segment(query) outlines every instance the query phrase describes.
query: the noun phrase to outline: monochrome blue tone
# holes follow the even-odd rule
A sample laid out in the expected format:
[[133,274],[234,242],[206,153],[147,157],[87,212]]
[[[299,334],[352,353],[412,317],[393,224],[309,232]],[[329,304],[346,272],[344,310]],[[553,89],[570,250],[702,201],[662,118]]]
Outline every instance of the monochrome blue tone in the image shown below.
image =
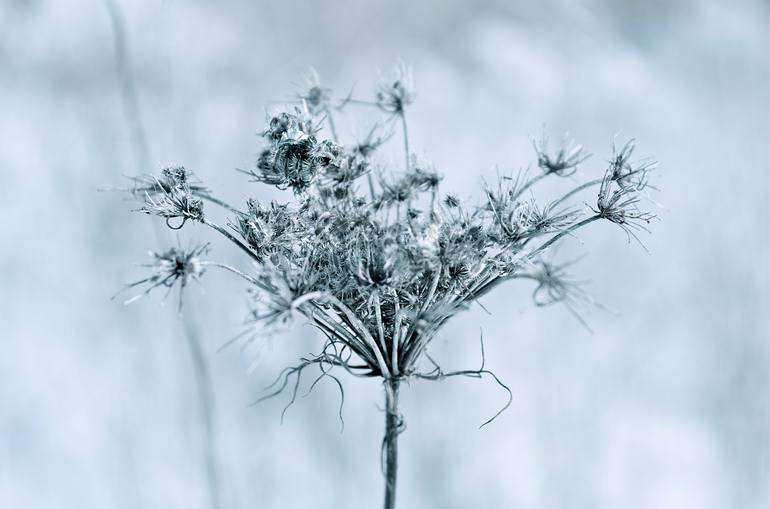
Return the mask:
[[[140,204],[105,189],[130,185],[127,177],[184,164],[229,203],[286,198],[285,192],[253,182],[235,168],[251,169],[265,141],[259,136],[276,104],[301,90],[310,66],[339,94],[373,98],[379,77],[403,61],[413,69],[415,101],[408,110],[411,149],[445,175],[441,188],[464,199],[480,196],[481,182],[538,165],[532,143],[545,131],[556,144],[566,131],[595,156],[581,164],[579,178],[602,174],[613,145],[635,138],[638,154],[661,162],[650,178],[658,221],[639,237],[649,252],[612,225],[594,225],[563,243],[555,258],[579,260],[572,271],[602,306],[582,309],[585,327],[564,306],[535,307],[527,283],[500,286],[473,308],[455,317],[435,339],[430,352],[448,369],[476,368],[479,361],[479,333],[483,331],[487,364],[513,392],[513,403],[493,423],[477,428],[506,402],[506,394],[490,380],[457,378],[438,383],[415,380],[401,388],[400,405],[408,428],[400,437],[398,507],[650,508],[765,508],[768,504],[770,310],[768,38],[768,2],[556,0],[526,3],[438,1],[100,1],[6,0],[0,6],[0,347],[0,508],[116,508],[379,507],[382,494],[380,448],[384,426],[382,383],[339,375],[345,386],[345,431],[340,434],[337,387],[325,380],[279,418],[289,395],[250,407],[282,369],[323,344],[318,332],[298,321],[286,332],[222,348],[241,331],[249,300],[238,281],[212,270],[186,288],[183,319],[177,316],[177,293],[159,292],[123,307],[136,292],[115,293],[147,275],[148,253],[195,241],[211,242],[211,258],[250,270],[240,253],[201,226],[189,224],[175,236],[160,219],[133,212]],[[380,156],[384,165],[402,165],[402,149],[396,137]],[[365,137],[362,125],[337,125],[341,137]],[[551,197],[555,188],[546,183],[534,195]]]

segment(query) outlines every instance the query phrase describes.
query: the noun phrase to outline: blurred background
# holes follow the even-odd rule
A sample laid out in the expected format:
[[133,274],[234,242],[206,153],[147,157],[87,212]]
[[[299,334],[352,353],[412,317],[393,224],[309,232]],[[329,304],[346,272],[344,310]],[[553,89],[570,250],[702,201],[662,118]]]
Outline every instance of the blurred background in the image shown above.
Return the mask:
[[[161,292],[127,307],[110,298],[127,283],[141,278],[148,250],[161,250],[177,242],[155,219],[130,212],[136,205],[99,188],[126,185],[125,177],[183,163],[229,202],[279,195],[233,171],[253,165],[270,101],[293,96],[310,65],[339,93],[370,97],[378,75],[400,59],[412,65],[418,100],[408,112],[412,147],[446,174],[444,189],[470,197],[483,178],[534,164],[531,141],[545,129],[556,141],[567,130],[596,155],[581,168],[585,176],[601,175],[613,141],[637,138],[639,156],[654,156],[662,165],[653,180],[660,219],[642,239],[649,253],[606,224],[567,241],[560,255],[587,254],[575,269],[592,294],[619,313],[587,313],[592,335],[563,308],[534,308],[528,285],[502,287],[483,300],[491,315],[477,308],[460,315],[437,339],[432,351],[449,369],[477,366],[479,328],[484,331],[488,366],[513,389],[514,404],[491,425],[477,429],[506,399],[490,381],[456,379],[442,383],[415,382],[404,388],[398,501],[402,508],[768,508],[769,301],[768,282],[768,1],[557,0],[535,1],[403,1],[0,0],[0,463],[0,508],[378,508],[383,487],[378,461],[383,419],[380,384],[346,377],[345,430],[340,434],[335,384],[323,383],[279,418],[287,397],[249,407],[280,369],[321,345],[319,336],[303,324],[246,348],[218,348],[240,331],[247,308],[242,285],[225,274],[211,272],[186,295],[184,319],[177,318],[175,294],[163,306]],[[237,252],[192,224],[179,237],[212,241],[212,258],[247,268]],[[345,127],[343,137],[365,134]]]

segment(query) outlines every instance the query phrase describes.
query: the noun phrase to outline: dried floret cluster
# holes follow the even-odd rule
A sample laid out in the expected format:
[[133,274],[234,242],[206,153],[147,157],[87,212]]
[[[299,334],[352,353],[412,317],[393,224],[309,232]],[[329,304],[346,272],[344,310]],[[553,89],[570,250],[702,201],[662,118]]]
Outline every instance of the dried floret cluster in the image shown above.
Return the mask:
[[[387,485],[385,507],[393,507],[395,490],[395,439],[403,424],[397,408],[398,382],[411,377],[438,379],[453,375],[495,376],[484,368],[445,373],[425,352],[446,321],[506,280],[527,279],[535,281],[534,300],[539,306],[559,302],[571,305],[586,296],[565,273],[565,265],[553,265],[546,254],[552,245],[590,223],[604,219],[621,227],[632,239],[654,216],[640,208],[646,193],[648,174],[655,165],[649,161],[632,162],[633,141],[614,151],[603,176],[581,183],[551,202],[540,204],[532,197],[533,186],[541,179],[573,177],[588,156],[580,145],[567,139],[554,153],[549,151],[546,139],[534,143],[538,171],[500,178],[483,186],[482,197],[474,204],[440,191],[442,176],[431,166],[421,162],[410,152],[406,126],[406,110],[415,97],[410,72],[401,66],[395,75],[379,85],[372,101],[336,96],[313,75],[308,86],[285,109],[271,116],[263,132],[264,144],[253,169],[246,172],[252,180],[292,192],[287,201],[264,203],[251,198],[242,209],[220,202],[185,168],[166,168],[159,176],[136,179],[133,193],[144,201],[140,211],[162,217],[171,228],[181,228],[187,220],[204,223],[228,238],[254,263],[248,273],[223,264],[190,261],[204,254],[199,248],[184,255],[176,251],[157,257],[156,274],[144,281],[157,287],[200,275],[202,263],[217,265],[243,277],[255,295],[251,319],[256,324],[277,325],[296,315],[309,320],[326,338],[320,353],[281,373],[275,395],[310,365],[318,366],[321,377],[334,377],[330,369],[336,366],[358,376],[384,378],[386,393],[386,434],[383,446]],[[333,117],[355,107],[378,108],[384,117],[363,140],[341,141],[337,135]],[[401,171],[386,173],[372,156],[399,129],[403,134],[405,161]],[[228,226],[217,225],[204,215],[204,200],[223,206],[232,216]],[[593,189],[596,200],[590,207],[577,199]],[[430,362],[433,368],[425,372],[422,361]],[[169,264],[168,258],[186,260]]]

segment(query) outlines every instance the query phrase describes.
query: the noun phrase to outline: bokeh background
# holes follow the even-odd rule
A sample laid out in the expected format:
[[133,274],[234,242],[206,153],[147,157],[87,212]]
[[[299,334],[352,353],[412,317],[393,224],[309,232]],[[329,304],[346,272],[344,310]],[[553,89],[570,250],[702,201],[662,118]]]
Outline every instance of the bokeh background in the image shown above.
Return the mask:
[[[560,256],[587,253],[576,269],[594,296],[620,313],[589,312],[592,335],[563,308],[535,309],[528,285],[503,287],[483,300],[491,316],[476,308],[458,317],[437,340],[432,352],[450,368],[477,365],[479,328],[484,331],[488,364],[514,392],[513,406],[486,429],[476,428],[506,400],[489,381],[465,380],[411,384],[402,395],[408,429],[401,437],[399,505],[405,508],[768,508],[768,316],[768,1],[755,1],[405,1],[1,0],[0,16],[0,508],[357,508],[379,506],[383,485],[378,465],[383,416],[379,383],[346,378],[346,428],[341,435],[336,414],[339,396],[333,384],[321,384],[279,419],[284,400],[248,406],[282,367],[321,344],[314,331],[299,324],[286,334],[218,351],[239,329],[247,309],[241,285],[226,274],[206,273],[203,294],[193,286],[180,321],[173,296],[162,307],[160,294],[127,307],[110,298],[123,284],[140,278],[147,253],[177,242],[151,219],[131,212],[135,205],[97,189],[126,184],[123,177],[183,163],[230,201],[278,196],[233,171],[253,164],[269,101],[292,96],[309,66],[341,94],[370,95],[378,74],[400,59],[412,65],[418,101],[409,111],[412,146],[445,173],[445,188],[469,197],[482,179],[533,164],[531,142],[544,128],[555,140],[568,130],[595,155],[583,168],[584,175],[601,174],[613,140],[637,139],[639,152],[662,162],[656,178],[659,221],[643,240],[650,254],[605,224],[567,242]],[[180,238],[211,240],[215,258],[245,267],[237,253],[199,227],[189,226]],[[347,139],[363,132],[344,128]]]

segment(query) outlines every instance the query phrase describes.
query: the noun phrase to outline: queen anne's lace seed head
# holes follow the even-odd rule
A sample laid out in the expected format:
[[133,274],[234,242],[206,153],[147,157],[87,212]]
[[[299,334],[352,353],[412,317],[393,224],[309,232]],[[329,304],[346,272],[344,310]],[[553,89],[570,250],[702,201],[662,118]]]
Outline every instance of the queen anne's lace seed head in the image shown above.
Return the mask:
[[181,293],[191,280],[198,281],[205,271],[205,267],[200,257],[208,253],[209,249],[208,243],[186,248],[179,246],[170,248],[162,252],[150,252],[153,262],[143,266],[149,268],[153,271],[150,276],[130,284],[126,286],[126,289],[142,286],[146,286],[144,293],[135,296],[124,302],[127,304],[147,295],[157,288],[162,287],[167,289],[166,296],[176,286],[180,288],[179,308],[181,312],[182,302]]
[[[144,204],[138,211],[151,215],[155,215],[165,218],[168,226],[173,229],[180,229],[187,220],[204,221],[203,201],[194,195],[193,191],[184,179],[169,179],[165,171],[159,179],[155,180],[151,189],[144,192]],[[181,219],[180,223],[172,226],[171,219]]]
[[[391,138],[392,131],[407,133],[404,109],[414,98],[409,70],[404,66],[378,86],[373,101],[346,99],[346,104],[376,105],[386,117],[360,142],[339,140],[330,120],[343,108],[330,105],[331,92],[315,80],[301,96],[302,102],[270,116],[263,132],[264,143],[254,168],[245,172],[255,181],[291,191],[286,203],[248,200],[243,208],[224,204],[232,220],[228,227],[221,227],[203,215],[203,200],[223,205],[183,167],[165,168],[157,178],[137,178],[132,193],[145,199],[141,212],[161,216],[178,228],[190,219],[206,223],[235,244],[254,265],[249,274],[227,267],[246,280],[255,297],[250,322],[276,325],[298,315],[306,318],[326,337],[323,353],[312,361],[390,380],[418,376],[440,376],[423,371],[428,344],[449,320],[502,283],[523,278],[536,282],[533,299],[538,306],[560,302],[568,306],[582,295],[564,267],[542,260],[552,244],[575,235],[578,229],[602,219],[620,226],[631,238],[654,217],[643,209],[652,162],[632,162],[633,141],[613,153],[603,178],[574,184],[550,203],[535,199],[536,183],[549,176],[577,176],[576,169],[589,158],[582,146],[568,139],[554,152],[549,151],[545,138],[534,145],[538,171],[530,178],[525,171],[498,178],[483,187],[482,200],[461,199],[455,194],[441,193],[442,176],[436,169],[412,156],[404,139],[405,165],[394,169],[375,158],[381,146]],[[203,265],[195,261],[203,252],[170,251],[156,257],[156,275],[144,281],[153,287],[200,277]],[[599,187],[594,207],[584,206],[583,199]]]

